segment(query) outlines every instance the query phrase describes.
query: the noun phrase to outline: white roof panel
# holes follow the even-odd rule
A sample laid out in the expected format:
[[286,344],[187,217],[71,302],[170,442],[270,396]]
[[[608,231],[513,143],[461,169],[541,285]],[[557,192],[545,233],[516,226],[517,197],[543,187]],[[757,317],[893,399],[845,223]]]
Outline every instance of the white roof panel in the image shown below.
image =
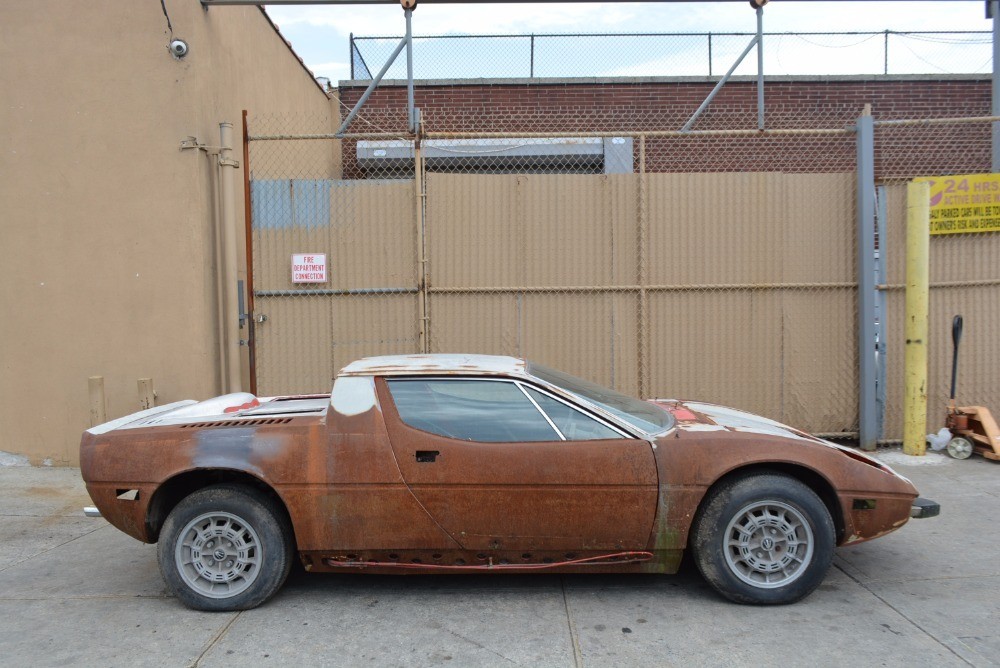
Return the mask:
[[426,374],[459,374],[526,375],[526,364],[524,360],[512,357],[502,356],[467,354],[414,354],[412,355],[382,356],[365,358],[353,362],[341,370],[338,376],[372,376]]

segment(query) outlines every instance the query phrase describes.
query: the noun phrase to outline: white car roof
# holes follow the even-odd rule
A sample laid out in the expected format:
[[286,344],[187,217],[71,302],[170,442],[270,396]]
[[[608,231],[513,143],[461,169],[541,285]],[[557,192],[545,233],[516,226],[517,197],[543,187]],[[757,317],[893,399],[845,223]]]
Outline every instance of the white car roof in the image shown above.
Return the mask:
[[467,354],[414,354],[410,355],[380,356],[365,358],[353,362],[342,369],[337,376],[433,375],[438,374],[477,374],[526,376],[526,362],[522,359],[506,356]]

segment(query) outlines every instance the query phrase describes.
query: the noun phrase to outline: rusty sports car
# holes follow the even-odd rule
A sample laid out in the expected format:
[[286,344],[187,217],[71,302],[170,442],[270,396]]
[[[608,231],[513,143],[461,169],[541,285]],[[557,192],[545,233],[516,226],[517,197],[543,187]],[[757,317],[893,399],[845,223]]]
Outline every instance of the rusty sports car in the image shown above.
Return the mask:
[[281,587],[295,558],[312,572],[351,571],[372,573],[591,572],[674,573],[687,549],[707,581],[727,599],[752,604],[791,603],[811,593],[826,575],[835,547],[873,539],[899,528],[911,518],[937,515],[938,505],[920,498],[912,483],[875,459],[762,417],[711,404],[668,400],[643,401],[542,366],[506,356],[419,355],[362,359],[341,370],[329,395],[259,398],[244,393],[155,407],[85,431],[81,445],[81,472],[96,507],[87,509],[140,541],[156,543],[163,580],[184,604],[202,610],[244,610],[263,603]]

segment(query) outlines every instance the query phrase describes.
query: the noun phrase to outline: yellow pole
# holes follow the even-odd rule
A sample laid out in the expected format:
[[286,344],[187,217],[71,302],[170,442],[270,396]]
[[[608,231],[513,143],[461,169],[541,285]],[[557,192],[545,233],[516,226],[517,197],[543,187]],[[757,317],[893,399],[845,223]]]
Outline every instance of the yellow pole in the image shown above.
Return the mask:
[[926,449],[927,397],[927,348],[929,293],[929,209],[930,187],[928,182],[911,183],[907,187],[906,280],[905,305],[905,336],[906,340],[904,370],[905,375],[903,449],[907,455],[924,456]]

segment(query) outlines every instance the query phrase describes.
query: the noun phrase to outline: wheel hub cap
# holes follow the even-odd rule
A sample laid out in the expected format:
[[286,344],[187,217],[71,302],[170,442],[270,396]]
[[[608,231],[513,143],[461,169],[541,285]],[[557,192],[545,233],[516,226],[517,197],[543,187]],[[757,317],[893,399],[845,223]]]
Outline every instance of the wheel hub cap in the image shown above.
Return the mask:
[[261,543],[255,529],[241,518],[231,513],[216,512],[202,515],[189,522],[178,536],[175,548],[175,562],[179,573],[188,586],[199,593],[211,598],[229,598],[246,590],[258,577],[262,555]]
[[812,558],[814,541],[813,534],[808,522],[800,511],[782,502],[764,501],[749,504],[734,515],[725,532],[723,548],[728,566],[736,577],[747,583],[759,588],[775,588],[789,584],[802,575]]

